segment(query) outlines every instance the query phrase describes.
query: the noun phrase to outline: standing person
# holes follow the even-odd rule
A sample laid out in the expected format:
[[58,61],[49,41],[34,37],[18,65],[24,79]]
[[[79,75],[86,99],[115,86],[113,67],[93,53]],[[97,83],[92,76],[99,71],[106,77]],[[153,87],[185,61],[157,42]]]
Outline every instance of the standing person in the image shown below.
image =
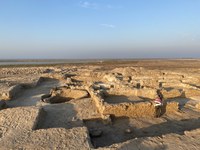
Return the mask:
[[154,106],[162,106],[163,104],[163,97],[160,91],[161,90],[157,90],[156,93],[157,93],[156,97],[154,101]]
[[163,96],[160,91],[161,90],[157,90],[156,93],[156,97],[154,101],[155,111],[155,115],[154,115],[156,118],[161,116],[163,112],[163,106],[162,108],[163,104]]

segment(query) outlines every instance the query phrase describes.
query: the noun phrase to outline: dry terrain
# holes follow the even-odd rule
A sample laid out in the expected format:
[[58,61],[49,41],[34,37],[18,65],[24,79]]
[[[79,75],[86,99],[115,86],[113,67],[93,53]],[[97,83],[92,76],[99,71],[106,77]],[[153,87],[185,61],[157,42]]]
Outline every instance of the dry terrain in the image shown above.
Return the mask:
[[[61,150],[72,149],[93,149],[106,150],[115,149],[120,150],[159,149],[200,149],[200,60],[189,59],[181,60],[111,60],[95,62],[42,66],[5,66],[0,68],[0,149],[5,150],[28,150],[32,149],[36,150],[55,149]],[[153,101],[156,98],[156,89],[160,89],[164,101],[162,107],[155,107]]]

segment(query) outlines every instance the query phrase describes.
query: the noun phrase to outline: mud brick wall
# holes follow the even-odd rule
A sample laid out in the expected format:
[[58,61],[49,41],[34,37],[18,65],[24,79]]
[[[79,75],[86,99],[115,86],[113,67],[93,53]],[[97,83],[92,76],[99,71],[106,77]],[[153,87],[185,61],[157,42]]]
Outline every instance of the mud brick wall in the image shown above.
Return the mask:
[[156,112],[155,107],[149,102],[142,102],[138,103],[134,103],[136,104],[131,103],[117,104],[119,105],[111,104],[105,104],[105,108],[103,112],[104,115],[113,115],[119,117],[125,116],[132,117],[154,117],[154,115]]

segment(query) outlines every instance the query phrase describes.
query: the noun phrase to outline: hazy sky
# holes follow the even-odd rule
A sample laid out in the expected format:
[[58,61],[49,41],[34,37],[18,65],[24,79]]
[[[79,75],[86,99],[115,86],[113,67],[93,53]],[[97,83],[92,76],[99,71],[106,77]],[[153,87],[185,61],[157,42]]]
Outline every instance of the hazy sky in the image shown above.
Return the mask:
[[140,57],[144,58],[155,57],[200,57],[200,0],[88,0],[84,1],[76,0],[0,0],[0,59],[5,58],[135,58]]

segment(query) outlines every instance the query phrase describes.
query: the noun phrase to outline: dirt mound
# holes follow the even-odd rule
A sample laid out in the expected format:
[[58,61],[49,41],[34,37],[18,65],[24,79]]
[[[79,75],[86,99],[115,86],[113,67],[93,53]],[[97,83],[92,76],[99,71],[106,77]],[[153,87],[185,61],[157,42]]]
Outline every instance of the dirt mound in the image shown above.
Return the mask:
[[83,98],[88,97],[88,92],[84,90],[75,90],[64,88],[59,88],[57,89],[52,91],[52,96],[53,96],[68,97],[72,99],[79,99]]
[[130,67],[126,67],[124,68],[117,68],[112,70],[112,72],[116,73],[120,73],[124,76],[131,76],[137,73],[138,72],[140,71],[136,68]]

